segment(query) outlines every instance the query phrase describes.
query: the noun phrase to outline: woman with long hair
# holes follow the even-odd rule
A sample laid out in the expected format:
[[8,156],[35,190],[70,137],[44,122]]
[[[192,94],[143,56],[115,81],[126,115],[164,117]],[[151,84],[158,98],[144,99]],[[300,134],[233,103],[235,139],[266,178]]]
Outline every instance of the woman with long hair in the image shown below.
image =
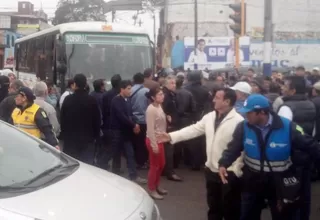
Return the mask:
[[163,195],[169,193],[165,190],[160,188],[159,185],[162,171],[165,165],[165,155],[163,143],[157,143],[156,134],[166,132],[167,123],[166,122],[166,116],[161,106],[164,100],[164,94],[160,88],[152,88],[146,95],[151,102],[146,111],[146,119],[147,131],[146,144],[149,154],[150,167],[148,174],[148,187],[150,191],[150,196],[154,199],[160,200],[164,198]]

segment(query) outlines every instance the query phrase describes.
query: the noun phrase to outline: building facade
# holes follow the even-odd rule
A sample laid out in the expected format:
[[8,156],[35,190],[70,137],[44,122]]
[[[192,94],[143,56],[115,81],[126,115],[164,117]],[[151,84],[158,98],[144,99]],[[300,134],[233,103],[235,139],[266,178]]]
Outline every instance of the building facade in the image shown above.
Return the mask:
[[18,33],[7,30],[0,30],[0,69],[13,69],[14,65],[14,47],[15,41],[21,37],[23,35],[18,34]]
[[12,12],[0,12],[0,69],[7,68],[13,68],[14,54],[14,44],[15,40],[23,36],[34,33],[41,30],[45,29],[49,27],[47,14],[42,10],[36,11],[33,4],[27,1],[18,1],[18,11]]
[[[272,52],[273,65],[280,67],[294,66],[302,64],[309,68],[320,65],[317,56],[320,52],[320,1],[312,0],[307,1],[301,0],[273,0],[273,54]],[[176,67],[182,64],[172,59],[172,52],[177,56],[177,53],[183,56],[182,52],[172,50],[175,44],[182,44],[184,37],[194,37],[195,30],[194,21],[194,0],[167,0],[160,17],[160,30],[158,43],[161,48],[161,61],[163,66],[169,66]],[[229,27],[232,22],[228,17],[232,12],[228,5],[235,3],[235,0],[198,0],[198,37],[223,37],[232,36],[233,34]],[[252,66],[261,66],[263,58],[263,46],[262,41],[263,37],[264,17],[264,0],[244,0],[247,4],[246,35],[250,37],[251,41],[250,48],[250,58]],[[175,66],[170,65],[174,63]]]

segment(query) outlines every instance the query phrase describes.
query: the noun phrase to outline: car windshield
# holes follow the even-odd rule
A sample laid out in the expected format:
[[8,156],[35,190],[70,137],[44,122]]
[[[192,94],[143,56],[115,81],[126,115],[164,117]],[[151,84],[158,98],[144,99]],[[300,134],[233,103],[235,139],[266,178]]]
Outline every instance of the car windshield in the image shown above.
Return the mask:
[[131,79],[133,75],[138,72],[142,72],[144,69],[152,67],[152,60],[151,47],[149,39],[146,35],[118,34],[95,33],[85,34],[68,33],[65,35],[67,63],[68,69],[68,76],[71,77],[75,74],[80,73],[84,73],[92,83],[95,79],[104,79],[108,81],[115,74],[120,74],[125,79]]
[[[4,189],[12,187],[21,188],[29,186],[28,183],[33,184],[33,186],[37,186],[39,178],[43,187],[54,175],[52,175],[46,179],[44,174],[48,173],[48,171],[52,172],[63,167],[69,167],[72,163],[74,167],[80,165],[77,161],[70,158],[62,153],[58,152],[45,143],[30,136],[7,124],[0,122],[0,188]],[[71,172],[64,172],[64,177],[69,175],[74,171],[69,170]],[[63,176],[60,172],[59,176]]]

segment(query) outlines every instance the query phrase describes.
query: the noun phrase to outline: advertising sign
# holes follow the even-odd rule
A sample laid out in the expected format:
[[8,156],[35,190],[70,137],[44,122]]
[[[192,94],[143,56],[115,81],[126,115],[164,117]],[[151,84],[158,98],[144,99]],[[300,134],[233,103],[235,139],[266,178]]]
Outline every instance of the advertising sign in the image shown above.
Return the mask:
[[[196,53],[194,46],[195,42],[193,37],[185,37],[184,40],[184,68],[187,69],[193,70],[197,63],[197,69],[200,70],[208,69],[210,70],[220,68],[230,67],[235,66],[235,60],[234,37],[202,37],[198,38]],[[241,66],[246,66],[250,65],[250,37],[241,37],[240,40],[239,58]]]

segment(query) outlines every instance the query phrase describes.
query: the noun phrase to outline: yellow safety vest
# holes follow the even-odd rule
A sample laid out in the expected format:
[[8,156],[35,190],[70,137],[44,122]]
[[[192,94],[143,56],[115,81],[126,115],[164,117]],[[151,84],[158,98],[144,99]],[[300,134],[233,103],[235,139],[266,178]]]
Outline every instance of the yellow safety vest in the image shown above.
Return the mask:
[[37,126],[35,122],[35,117],[36,113],[40,107],[39,105],[35,104],[33,104],[33,105],[23,111],[22,115],[21,112],[21,110],[17,108],[15,108],[11,116],[13,120],[14,126],[15,126],[24,131],[38,138],[42,137],[41,136],[41,133]]

